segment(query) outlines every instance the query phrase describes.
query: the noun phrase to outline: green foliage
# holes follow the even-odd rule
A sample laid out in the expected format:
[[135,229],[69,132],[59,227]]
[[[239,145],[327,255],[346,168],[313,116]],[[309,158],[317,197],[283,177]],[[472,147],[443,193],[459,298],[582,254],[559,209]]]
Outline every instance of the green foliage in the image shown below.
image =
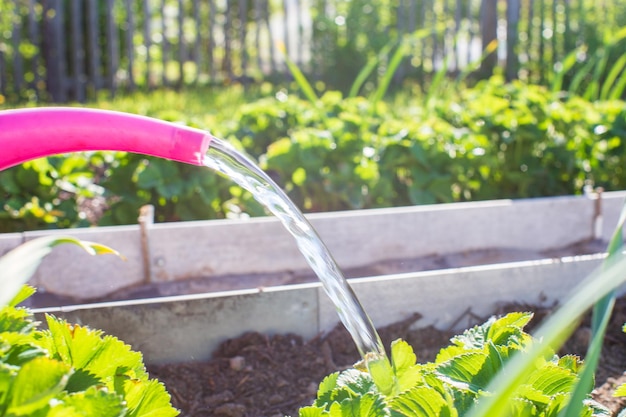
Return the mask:
[[0,311],[0,415],[63,416],[100,416],[104,417],[125,416],[175,416],[178,412],[172,408],[164,386],[156,381],[149,379],[144,367],[140,353],[131,351],[129,346],[111,336],[103,336],[102,332],[75,325],[70,325],[64,321],[47,315],[48,330],[40,331],[36,329],[37,324],[27,310],[10,305]]
[[[513,355],[523,355],[534,344],[541,343],[522,330],[533,315],[529,313],[512,313],[503,317],[492,318],[481,326],[477,326],[452,339],[452,344],[441,351],[434,363],[416,364],[415,354],[406,342],[399,340],[392,343],[391,354],[393,367],[388,378],[397,380],[399,389],[391,393],[380,392],[370,374],[362,370],[352,369],[330,375],[320,385],[316,401],[312,406],[301,408],[300,417],[317,416],[464,416],[479,399],[492,395],[489,384]],[[581,369],[581,361],[573,356],[559,357],[551,353],[534,362],[524,382],[516,387],[515,394],[507,409],[507,415],[522,416],[555,416],[564,408]],[[587,398],[582,405],[581,416],[608,416],[610,412]]]
[[[622,99],[626,90],[626,80],[622,73],[626,63],[626,55],[621,52],[626,44],[626,26],[612,34],[605,34],[603,43],[596,48],[591,48],[585,44],[572,51],[564,58],[559,70],[553,74],[551,87],[554,92],[565,89],[571,94],[577,94],[588,100]],[[565,85],[565,79],[569,75],[569,84]]]
[[[405,97],[398,105],[360,97],[345,98],[340,92],[331,90],[312,102],[280,89],[275,95],[204,117],[191,97],[191,114],[188,118],[178,109],[167,112],[154,102],[151,115],[213,131],[253,157],[282,186],[301,209],[308,211],[327,211],[508,198],[519,198],[579,194],[586,183],[614,190],[626,189],[626,103],[614,100],[594,102],[518,81],[507,83],[497,76],[468,88],[460,82],[451,86],[441,82],[427,98]],[[246,213],[253,216],[265,213],[249,194],[205,169],[132,154],[95,152],[87,154],[41,159],[0,173],[0,193],[4,198],[0,221],[0,231],[8,232],[53,227],[85,226],[94,221],[86,209],[95,202],[106,210],[98,219],[100,225],[135,223],[140,206],[154,204],[157,221],[180,221],[219,218]],[[129,102],[119,101],[123,110],[133,110]],[[156,94],[156,101],[166,98]]]
[[222,212],[221,202],[228,200],[228,185],[213,173],[201,168],[134,154],[125,154],[114,161],[110,169],[110,173],[100,184],[106,191],[106,196],[110,198],[109,207],[98,223],[103,225],[136,223],[139,209],[142,205],[151,204],[155,206],[157,221],[197,220],[211,218]]
[[34,289],[26,286],[19,290],[20,285],[30,277],[41,260],[55,245],[68,242],[80,245],[92,253],[111,253],[110,248],[62,237],[49,237],[32,241],[14,250],[0,259],[1,295],[0,306],[0,416],[14,416],[27,415],[37,417],[75,416],[108,417],[174,416],[179,413],[170,405],[170,398],[162,384],[149,378],[140,353],[132,351],[129,346],[112,336],[106,336],[100,331],[70,324],[52,316],[46,316],[48,330],[38,330],[39,323],[35,322],[30,311],[16,305],[34,293]]
[[[567,411],[566,416],[577,416],[580,412],[580,400],[584,397],[585,393],[593,384],[596,369],[599,361],[605,334],[615,302],[616,296],[615,289],[602,297],[593,307],[591,323],[592,337],[585,359],[586,363],[585,368],[581,374],[580,380],[572,394],[573,401],[567,406]],[[615,228],[607,249],[608,255],[607,259],[604,263],[605,268],[609,266],[611,261],[617,258],[621,255],[623,244],[623,228],[626,221],[626,203],[622,208],[618,222]]]
[[[95,163],[90,163],[89,159],[74,155],[66,159],[56,157],[44,158],[28,162],[0,174],[0,195],[4,194],[3,211],[0,211],[0,231],[9,232],[39,228],[43,225],[55,225],[55,227],[66,227],[88,224],[78,217],[77,198],[90,195],[89,187],[85,185],[93,180],[93,174],[88,168],[95,167]],[[84,185],[79,188],[78,183]]]
[[[72,243],[82,248],[88,253],[93,255],[100,254],[114,254],[119,256],[119,253],[108,247],[95,243],[82,241],[68,236],[47,236],[32,240],[10,251],[0,259],[0,269],[1,273],[0,288],[0,306],[7,304],[12,305],[31,295],[28,290],[20,290],[20,287],[29,280],[34,273],[44,257],[51,252],[54,247],[60,244]],[[8,301],[17,296],[17,302],[11,303]]]
[[[383,103],[374,104],[362,98],[342,99],[339,93],[326,93],[318,108],[289,96],[284,103],[276,103],[281,118],[268,119],[268,101],[263,109],[247,107],[242,117],[251,131],[264,130],[252,124],[257,116],[276,139],[262,156],[263,149],[254,149],[266,169],[274,173],[293,199],[302,207],[313,211],[392,206],[500,198],[519,198],[579,193],[585,183],[590,181],[609,189],[621,189],[626,183],[623,173],[622,130],[626,114],[623,102],[590,103],[575,97],[565,100],[541,87],[516,82],[508,84],[496,77],[473,88],[462,90],[458,95],[432,99],[432,108],[415,107],[394,111]],[[264,145],[267,137],[261,132],[258,136]]]
[[[345,94],[358,76],[360,70],[388,44],[390,37],[396,35],[396,17],[393,12],[397,6],[397,1],[388,0],[373,2],[366,0],[356,0],[348,2],[336,2],[334,12],[328,12],[324,1],[315,1],[313,7],[312,57],[313,57],[312,67],[328,88],[342,90]],[[370,79],[375,78],[376,74],[371,74]]]

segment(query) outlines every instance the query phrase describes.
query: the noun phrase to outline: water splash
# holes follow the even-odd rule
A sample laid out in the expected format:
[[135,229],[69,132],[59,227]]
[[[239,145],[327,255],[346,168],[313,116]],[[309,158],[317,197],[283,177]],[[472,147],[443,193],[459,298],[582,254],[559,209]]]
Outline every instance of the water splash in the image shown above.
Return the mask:
[[301,212],[277,185],[260,168],[226,142],[213,138],[204,160],[204,165],[223,174],[248,191],[263,205],[278,218],[295,239],[298,247],[320,280],[327,294],[336,307],[340,319],[351,335],[362,358],[368,363],[373,359],[386,359],[384,347],[376,330],[330,253],[316,232]]

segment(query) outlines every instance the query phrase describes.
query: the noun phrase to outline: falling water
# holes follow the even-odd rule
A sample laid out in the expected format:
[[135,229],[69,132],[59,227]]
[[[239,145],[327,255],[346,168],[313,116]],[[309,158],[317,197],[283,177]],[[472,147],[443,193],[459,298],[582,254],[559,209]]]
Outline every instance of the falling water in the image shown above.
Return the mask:
[[383,345],[372,323],[328,250],[308,221],[295,205],[275,183],[258,167],[242,154],[223,141],[213,138],[204,161],[205,165],[225,175],[243,188],[252,193],[256,200],[268,208],[282,223],[294,237],[300,250],[320,280],[326,292],[336,307],[342,322],[351,335],[362,358],[368,363],[375,359],[386,359]]

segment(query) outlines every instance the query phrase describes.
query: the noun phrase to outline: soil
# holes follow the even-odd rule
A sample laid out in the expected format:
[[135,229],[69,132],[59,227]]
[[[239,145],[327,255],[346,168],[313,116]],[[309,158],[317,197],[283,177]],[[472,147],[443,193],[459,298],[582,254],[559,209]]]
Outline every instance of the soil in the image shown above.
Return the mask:
[[[260,417],[297,416],[299,407],[311,404],[315,397],[319,382],[330,373],[350,367],[360,358],[350,337],[343,327],[337,327],[331,332],[307,341],[296,335],[268,335],[249,333],[223,343],[209,361],[148,366],[149,373],[164,383],[172,396],[172,404],[181,411],[180,417]],[[537,252],[506,249],[491,249],[447,255],[435,254],[417,259],[390,260],[361,268],[343,271],[348,278],[457,267],[599,253],[606,249],[606,242],[591,241],[547,252]],[[289,284],[312,281],[316,279],[309,271],[268,275],[261,274],[244,276],[204,277],[184,281],[146,285],[122,290],[98,300],[66,300],[49,293],[39,293],[33,298],[31,307],[43,307],[64,302],[86,302],[144,298]],[[626,401],[611,397],[615,387],[626,381],[626,336],[621,330],[626,320],[626,299],[620,299],[616,304],[596,376],[595,398],[616,413],[626,405]],[[387,348],[394,339],[401,338],[412,344],[420,362],[432,361],[440,348],[448,344],[454,332],[438,330],[432,327],[417,329],[411,327],[420,317],[417,312],[412,318],[378,330]],[[591,332],[587,317],[560,352],[584,356]],[[550,312],[550,308],[528,305],[506,305],[497,314],[513,311],[532,311],[536,314],[528,330]],[[487,320],[467,312],[468,317],[458,318],[477,324]]]
[[[313,403],[319,382],[329,373],[350,367],[360,358],[348,333],[340,326],[331,332],[306,342],[296,335],[282,335],[268,336],[256,333],[249,333],[223,343],[210,361],[149,366],[149,372],[164,383],[171,394],[173,405],[181,410],[181,417],[192,417],[297,416],[299,407]],[[626,320],[626,299],[619,299],[616,304],[606,338],[596,377],[596,388],[593,392],[594,398],[612,410],[615,416],[626,405],[626,401],[612,396],[615,387],[626,381],[626,336],[620,331]],[[387,348],[392,340],[402,338],[413,346],[419,362],[433,361],[440,347],[448,345],[452,332],[438,330],[432,327],[412,329],[411,325],[420,318],[418,313],[411,318],[379,330]],[[561,353],[571,353],[584,357],[590,335],[589,320],[587,317],[564,347]],[[514,311],[534,311],[535,315],[529,329],[550,313],[550,309],[524,305],[506,305],[498,314]],[[482,322],[485,318],[475,318]]]
[[[187,294],[194,294],[296,284],[317,281],[317,278],[310,269],[301,271],[287,271],[280,273],[264,273],[240,275],[207,276],[168,282],[158,282],[138,285],[122,289],[98,298],[86,299],[75,299],[40,290],[29,300],[29,307],[36,308],[109,301],[142,299]],[[495,248],[445,254],[434,254],[408,259],[391,259],[356,268],[341,268],[346,278],[369,277],[414,272],[523,261],[601,253],[607,248],[607,243],[599,240],[580,242],[571,246],[545,251],[522,250],[511,248]]]

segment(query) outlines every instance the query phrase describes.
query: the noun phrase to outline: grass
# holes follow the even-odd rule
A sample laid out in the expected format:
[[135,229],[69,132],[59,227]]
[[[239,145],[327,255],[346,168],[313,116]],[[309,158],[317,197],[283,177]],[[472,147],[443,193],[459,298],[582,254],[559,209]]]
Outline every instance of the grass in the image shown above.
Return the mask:
[[[279,88],[267,83],[248,88],[238,84],[222,87],[211,87],[207,86],[194,88],[187,87],[180,90],[166,89],[157,89],[149,91],[140,90],[133,92],[119,93],[112,97],[107,93],[101,92],[95,100],[91,100],[83,104],[79,103],[69,103],[62,106],[85,107],[125,112],[159,118],[170,121],[181,121],[201,127],[212,129],[215,124],[216,120],[230,119],[240,106],[263,97],[275,94]],[[51,106],[56,104],[45,104],[33,102],[19,103],[11,103],[5,102],[0,104],[0,110],[16,108]]]

